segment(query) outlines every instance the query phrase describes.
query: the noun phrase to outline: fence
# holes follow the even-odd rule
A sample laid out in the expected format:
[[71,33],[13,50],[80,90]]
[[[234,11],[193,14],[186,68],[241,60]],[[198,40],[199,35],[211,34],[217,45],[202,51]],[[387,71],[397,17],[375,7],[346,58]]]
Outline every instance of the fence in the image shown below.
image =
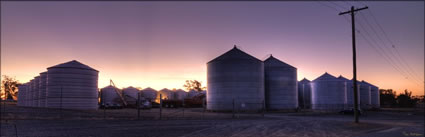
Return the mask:
[[[251,104],[237,102],[233,104],[233,109],[229,112],[218,112],[206,110],[206,104],[204,100],[201,105],[192,104],[183,100],[163,100],[159,98],[152,99],[160,102],[151,102],[149,108],[138,99],[138,104],[130,108],[100,108],[96,110],[79,110],[60,108],[49,108],[29,107],[17,106],[17,102],[7,102],[3,101],[1,107],[1,114],[2,120],[80,120],[84,119],[95,120],[97,119],[102,120],[124,119],[141,120],[158,120],[181,119],[225,119],[240,118],[263,117],[265,112],[263,107],[258,111],[252,112],[247,110],[243,105],[253,105]],[[256,105],[265,106],[261,103]]]

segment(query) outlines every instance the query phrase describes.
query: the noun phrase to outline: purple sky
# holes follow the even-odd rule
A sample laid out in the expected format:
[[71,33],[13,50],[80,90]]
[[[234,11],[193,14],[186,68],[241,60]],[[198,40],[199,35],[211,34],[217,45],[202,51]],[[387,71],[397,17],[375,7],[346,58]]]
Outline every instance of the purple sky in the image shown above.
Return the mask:
[[[365,3],[370,8],[360,12],[356,15],[357,26],[361,34],[369,38],[366,31],[370,33],[372,39],[382,46],[391,46],[387,41],[374,21],[373,14],[404,59],[415,73],[407,79],[399,72],[370,46],[360,34],[357,35],[358,51],[358,77],[382,88],[392,88],[400,92],[407,88],[417,94],[424,94],[424,2],[229,2],[198,2],[194,1],[180,2],[106,2],[94,1],[90,2],[1,2],[1,74],[13,76],[25,83],[48,67],[75,59],[100,71],[99,78],[99,86],[103,87],[109,84],[110,78],[120,87],[132,86],[145,88],[149,86],[157,89],[166,88],[181,88],[186,79],[197,79],[206,84],[206,62],[231,49],[235,44],[248,53],[262,60],[270,53],[283,61],[298,68],[298,79],[307,78],[311,80],[326,72],[337,76],[342,75],[348,78],[352,78],[351,45],[351,24],[342,16],[338,16],[338,11],[349,10],[349,3],[361,8]],[[382,40],[375,36],[372,29],[366,27],[371,24]],[[367,28],[360,28],[360,24]],[[336,10],[326,6],[337,8]]]

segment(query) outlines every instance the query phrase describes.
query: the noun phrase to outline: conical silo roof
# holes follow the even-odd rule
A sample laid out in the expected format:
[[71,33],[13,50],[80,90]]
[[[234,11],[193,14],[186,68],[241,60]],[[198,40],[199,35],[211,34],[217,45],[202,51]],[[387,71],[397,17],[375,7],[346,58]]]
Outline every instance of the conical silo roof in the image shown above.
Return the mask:
[[346,81],[352,81],[346,78],[341,75],[338,77],[338,79]]
[[207,64],[213,62],[227,60],[245,60],[262,61],[250,55],[239,49],[235,46],[234,48],[228,51],[212,60],[207,63]]
[[150,87],[147,87],[147,88],[140,90],[143,91],[156,91],[156,90]]
[[46,69],[57,68],[73,68],[80,69],[91,70],[99,72],[97,71],[99,70],[96,70],[90,67],[75,60],[70,61],[65,63],[59,64],[48,68]]
[[366,84],[372,87],[373,87],[377,88],[378,87],[374,85],[367,82],[363,80],[361,82]]
[[325,81],[338,79],[336,77],[326,72],[325,73],[314,80],[312,81]]
[[265,68],[266,66],[269,67],[287,67],[296,69],[296,68],[276,58],[271,55],[270,57],[265,60],[264,61]]
[[300,81],[298,82],[303,83],[305,82],[307,83],[311,82],[311,81],[305,78],[304,78]]

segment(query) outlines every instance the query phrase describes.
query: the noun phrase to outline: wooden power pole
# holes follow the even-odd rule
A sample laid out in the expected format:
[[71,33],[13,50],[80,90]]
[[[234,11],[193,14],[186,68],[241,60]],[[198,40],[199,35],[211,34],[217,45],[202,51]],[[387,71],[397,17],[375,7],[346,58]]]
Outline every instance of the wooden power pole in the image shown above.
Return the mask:
[[354,103],[354,107],[355,123],[359,123],[359,114],[358,98],[357,79],[356,61],[356,55],[355,30],[355,12],[369,8],[367,6],[362,8],[355,9],[353,5],[351,8],[351,10],[339,13],[339,15],[350,14],[351,14],[352,32],[352,42],[353,60],[353,77]]

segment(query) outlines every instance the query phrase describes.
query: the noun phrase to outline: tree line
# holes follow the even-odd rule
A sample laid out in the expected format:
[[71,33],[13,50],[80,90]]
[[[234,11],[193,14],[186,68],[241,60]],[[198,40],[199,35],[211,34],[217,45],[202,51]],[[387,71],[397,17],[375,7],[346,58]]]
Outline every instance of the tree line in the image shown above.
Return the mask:
[[404,92],[397,95],[396,91],[395,91],[391,89],[381,89],[379,90],[380,94],[380,101],[381,107],[399,107],[406,108],[413,107],[417,107],[418,104],[424,104],[424,95],[418,96],[412,96],[412,92],[407,90],[408,89],[404,90]]

